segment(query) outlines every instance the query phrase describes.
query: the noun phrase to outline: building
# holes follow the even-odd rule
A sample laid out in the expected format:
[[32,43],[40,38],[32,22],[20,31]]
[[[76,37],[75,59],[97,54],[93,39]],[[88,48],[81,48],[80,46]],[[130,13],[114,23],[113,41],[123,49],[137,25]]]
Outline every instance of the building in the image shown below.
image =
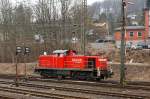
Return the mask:
[[[135,44],[133,45],[140,43],[146,44],[150,44],[150,5],[149,7],[147,3],[147,6],[144,10],[145,21],[145,25],[143,26],[128,26],[124,27],[126,28],[125,36],[126,44]],[[119,47],[121,43],[121,37],[122,29],[120,28],[116,28],[115,30],[114,37],[116,44],[117,47]]]
[[[145,42],[145,41],[147,38],[147,36],[145,32],[145,27],[143,26],[127,26],[126,29],[125,38],[127,45],[129,42],[129,44],[133,43],[131,44],[135,44],[139,42]],[[120,46],[121,38],[121,28],[117,28],[116,27],[114,36],[116,43],[117,44],[115,45]]]

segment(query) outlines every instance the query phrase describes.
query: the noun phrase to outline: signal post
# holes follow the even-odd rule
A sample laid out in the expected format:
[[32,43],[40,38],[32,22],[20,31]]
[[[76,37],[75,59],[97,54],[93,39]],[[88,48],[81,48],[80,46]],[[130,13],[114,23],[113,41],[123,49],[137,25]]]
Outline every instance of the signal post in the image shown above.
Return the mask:
[[26,63],[25,59],[28,58],[24,56],[29,55],[30,51],[30,48],[28,47],[22,46],[24,47],[18,46],[16,46],[16,58],[15,56],[16,60],[16,65],[15,63],[16,70],[15,68],[16,72],[15,83],[16,87],[19,87],[19,81],[18,68],[18,63],[19,55],[22,55],[23,53],[24,57],[24,62],[25,66],[24,70],[25,74],[25,76],[24,74],[26,80],[27,72],[26,64],[25,61]]
[[27,56],[29,56],[30,51],[31,51],[29,47],[24,47],[24,67],[25,65],[24,70],[24,76],[26,81],[27,79],[27,65],[26,64],[27,60]]
[[18,71],[18,57],[20,53],[21,55],[22,51],[22,47],[20,46],[16,46],[16,58],[15,56],[16,60],[16,65],[15,63],[16,69],[16,71],[15,84],[17,88],[19,86],[19,82]]

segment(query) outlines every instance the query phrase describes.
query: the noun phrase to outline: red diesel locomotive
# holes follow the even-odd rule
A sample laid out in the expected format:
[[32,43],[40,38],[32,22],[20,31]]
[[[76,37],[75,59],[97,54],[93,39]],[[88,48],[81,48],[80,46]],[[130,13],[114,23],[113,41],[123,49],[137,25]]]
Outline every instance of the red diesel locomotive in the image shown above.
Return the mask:
[[111,77],[112,73],[112,70],[108,67],[107,63],[107,59],[106,58],[102,58],[98,56],[89,56],[77,55],[77,52],[73,50],[55,50],[52,55],[43,55],[39,56],[39,64],[37,68],[36,66],[35,72],[39,73],[41,76],[48,77],[56,77],[60,79],[64,78],[81,79],[96,79],[98,80],[106,78]]

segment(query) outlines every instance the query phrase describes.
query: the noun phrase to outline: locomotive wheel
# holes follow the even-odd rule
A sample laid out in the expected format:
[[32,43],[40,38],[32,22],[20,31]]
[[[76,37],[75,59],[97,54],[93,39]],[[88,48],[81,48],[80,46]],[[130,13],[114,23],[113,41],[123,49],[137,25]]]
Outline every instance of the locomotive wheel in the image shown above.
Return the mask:
[[96,78],[96,81],[101,81],[101,78]]
[[43,73],[40,74],[42,79],[44,79],[48,78],[48,75],[47,75]]
[[58,80],[62,80],[64,77],[61,75],[59,75],[58,78]]
[[105,79],[105,76],[103,75],[101,75],[101,79]]
[[89,77],[88,78],[87,76],[86,81],[91,81],[93,79]]

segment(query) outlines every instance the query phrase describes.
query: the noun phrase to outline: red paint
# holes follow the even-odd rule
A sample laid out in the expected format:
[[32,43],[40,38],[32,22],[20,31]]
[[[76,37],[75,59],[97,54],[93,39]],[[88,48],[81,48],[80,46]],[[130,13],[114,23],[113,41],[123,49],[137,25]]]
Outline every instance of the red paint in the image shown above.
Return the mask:
[[44,55],[42,56],[40,56],[39,59],[39,65],[46,68],[63,68],[64,66],[64,57],[60,57],[53,55],[46,55],[48,56]]
[[65,62],[64,66],[65,64],[64,68],[70,68],[83,69],[87,67],[85,67],[86,65],[86,61],[84,56],[66,56],[65,58],[64,56]]
[[81,69],[79,70],[87,69],[88,67],[88,61],[89,63],[88,59],[92,59],[91,58],[95,60],[95,68],[98,68],[102,70],[106,70],[108,65],[107,64],[107,59],[105,58],[101,58],[98,56],[84,56],[74,55],[76,54],[70,51],[67,55],[57,56],[59,55],[43,55],[39,57],[39,67],[42,68],[48,68],[52,69],[50,68],[59,69]]
[[108,63],[107,65],[107,59],[103,58],[97,58],[96,63],[97,61],[96,65],[97,63],[97,67],[101,68],[102,70],[106,70],[107,68]]

